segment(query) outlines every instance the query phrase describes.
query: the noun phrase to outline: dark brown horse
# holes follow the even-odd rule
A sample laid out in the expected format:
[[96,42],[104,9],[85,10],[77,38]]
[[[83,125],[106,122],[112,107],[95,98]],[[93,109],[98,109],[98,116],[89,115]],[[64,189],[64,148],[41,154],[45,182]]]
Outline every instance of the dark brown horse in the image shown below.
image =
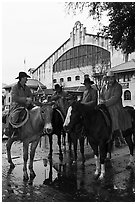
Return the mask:
[[[107,113],[107,117],[108,123],[106,120],[102,112],[99,108],[95,108],[88,106],[85,105],[79,102],[75,102],[69,107],[68,111],[64,126],[69,132],[73,132],[77,124],[82,120],[85,132],[88,139],[88,141],[94,152],[96,163],[96,168],[95,175],[99,175],[100,171],[100,164],[101,162],[101,173],[99,177],[100,179],[104,178],[105,172],[105,167],[104,165],[107,154],[110,141],[111,141],[111,137],[110,137],[112,129],[111,120],[110,116],[107,110],[108,109],[105,109],[106,115]],[[100,163],[99,161],[99,153],[100,154]]]
[[[103,178],[105,174],[105,168],[104,164],[107,154],[107,152],[111,153],[111,147],[113,143],[113,138],[109,136],[111,136],[111,119],[107,109],[105,106],[102,106],[103,110],[107,115],[109,120],[107,121],[104,116],[104,114],[101,110],[99,104],[96,108],[92,108],[83,104],[82,104],[78,102],[72,104],[68,110],[67,116],[64,125],[69,131],[73,131],[77,124],[82,120],[83,120],[83,125],[86,132],[86,135],[88,139],[89,143],[92,148],[94,152],[96,164],[96,168],[95,175],[99,175],[100,168],[100,164],[101,162],[101,173],[99,177],[99,180]],[[134,144],[132,140],[132,134],[134,137],[135,123],[135,110],[132,108],[128,107],[124,108],[130,113],[132,120],[132,128],[122,132],[125,139],[129,148],[130,154],[130,160],[128,165],[130,165],[133,159]],[[100,153],[100,163],[99,161],[99,152]],[[110,127],[108,124],[110,120]]]
[[50,150],[48,157],[50,160],[52,157],[53,148],[52,145],[53,139],[53,135],[56,135],[58,139],[59,153],[59,157],[62,161],[63,157],[61,145],[61,136],[66,133],[64,131],[63,129],[64,117],[59,109],[55,108],[54,109],[51,105],[52,110],[51,111],[52,119],[51,117],[52,128],[53,126],[53,130],[52,132],[47,134],[49,138]]
[[132,165],[134,162],[134,155],[135,139],[135,109],[133,107],[129,106],[125,106],[124,109],[130,114],[131,118],[132,126],[131,128],[126,130],[127,131],[122,131],[122,134],[125,139],[125,140],[128,145],[130,153],[129,163],[128,163],[127,167],[132,167]]
[[47,133],[51,133],[52,132],[51,115],[51,106],[47,104],[40,107],[37,106],[35,107],[29,111],[29,118],[25,124],[21,127],[19,129],[18,133],[18,137],[13,137],[11,136],[9,137],[6,145],[7,149],[8,162],[10,163],[10,169],[13,169],[15,166],[13,162],[12,163],[11,152],[11,147],[14,141],[18,141],[23,142],[23,157],[24,161],[23,172],[24,172],[23,177],[24,180],[28,180],[29,179],[27,171],[27,167],[28,155],[29,144],[31,144],[30,151],[30,159],[29,164],[30,176],[30,180],[31,180],[36,176],[34,171],[33,168],[33,162],[36,148],[39,142],[42,135],[43,131]]

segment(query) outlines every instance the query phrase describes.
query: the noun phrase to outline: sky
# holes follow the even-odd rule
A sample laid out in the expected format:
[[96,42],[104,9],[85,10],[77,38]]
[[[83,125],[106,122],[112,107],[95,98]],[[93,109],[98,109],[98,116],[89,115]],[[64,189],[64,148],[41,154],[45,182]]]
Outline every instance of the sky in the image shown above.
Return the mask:
[[[87,12],[81,14],[77,14],[77,16],[69,15],[65,12],[64,1],[50,1],[26,0],[22,1],[18,0],[15,1],[11,0],[3,0],[2,3],[2,66],[2,83],[9,84],[16,82],[15,78],[16,78],[21,70],[27,72],[31,68],[36,68],[47,58],[59,47],[70,37],[70,33],[74,26],[75,22],[79,20],[87,29],[88,33],[94,33],[96,29],[96,22],[93,23],[91,18],[88,18]],[[25,59],[25,64],[23,63]]]

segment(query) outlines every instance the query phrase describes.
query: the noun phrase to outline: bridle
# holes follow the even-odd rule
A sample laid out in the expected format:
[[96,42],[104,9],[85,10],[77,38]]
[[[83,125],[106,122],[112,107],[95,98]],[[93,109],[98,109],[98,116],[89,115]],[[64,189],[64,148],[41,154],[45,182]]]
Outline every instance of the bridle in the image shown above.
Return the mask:
[[[49,103],[45,103],[41,105],[40,110],[40,114],[43,121],[44,123],[45,120],[45,116],[44,118],[45,113],[46,109],[45,111],[45,106],[48,107],[46,106],[50,106],[52,105]],[[52,108],[53,107],[51,107],[51,108]]]

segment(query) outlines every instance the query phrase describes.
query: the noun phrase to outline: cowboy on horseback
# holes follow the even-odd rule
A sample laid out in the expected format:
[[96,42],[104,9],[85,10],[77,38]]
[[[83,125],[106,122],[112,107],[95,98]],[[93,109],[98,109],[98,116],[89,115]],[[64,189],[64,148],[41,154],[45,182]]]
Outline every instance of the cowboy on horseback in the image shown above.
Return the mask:
[[98,98],[97,94],[97,90],[91,86],[95,83],[89,79],[91,78],[85,78],[84,83],[81,84],[85,85],[85,90],[83,94],[83,97],[81,103],[84,104],[88,105],[92,107],[95,107],[97,104],[97,96]]
[[13,128],[9,121],[9,118],[10,117],[12,116],[13,112],[15,112],[12,119],[17,121],[19,116],[19,113],[16,114],[16,110],[22,108],[21,110],[22,112],[23,108],[27,108],[29,110],[33,107],[32,98],[32,93],[30,89],[26,84],[28,78],[30,78],[31,77],[24,72],[19,72],[19,76],[15,79],[19,79],[18,83],[16,84],[12,87],[11,96],[11,105],[9,113],[9,116],[7,120],[7,122],[6,135],[10,137],[14,137],[18,135],[18,128]]
[[115,140],[115,146],[118,147],[120,146],[119,141],[119,139],[123,142],[120,131],[124,131],[127,129],[132,127],[130,115],[124,109],[122,103],[122,87],[116,80],[114,73],[111,71],[109,71],[105,77],[106,83],[103,87],[100,96],[100,104],[105,104],[108,109],[109,112],[112,120],[112,130],[113,136],[112,134],[112,139]]
[[55,89],[55,91],[53,95],[51,96],[50,101],[54,101],[55,102],[54,107],[60,110],[64,117],[66,116],[68,105],[68,98],[69,96],[67,92],[62,89],[62,88],[63,87],[58,84],[56,84],[55,87],[54,91]]

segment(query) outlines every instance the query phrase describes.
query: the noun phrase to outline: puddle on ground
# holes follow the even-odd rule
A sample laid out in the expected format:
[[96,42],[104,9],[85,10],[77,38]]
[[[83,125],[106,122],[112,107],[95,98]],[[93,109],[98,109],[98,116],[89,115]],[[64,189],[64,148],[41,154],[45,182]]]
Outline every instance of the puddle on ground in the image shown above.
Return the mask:
[[[79,163],[74,165],[71,163],[60,162],[56,162],[51,160],[44,159],[42,160],[35,160],[33,164],[34,165],[34,169],[36,176],[33,181],[32,185],[37,187],[46,185],[54,188],[65,193],[69,193],[72,197],[72,201],[91,201],[95,202],[104,201],[119,201],[119,199],[123,199],[121,201],[134,201],[134,174],[131,170],[131,172],[126,171],[124,174],[122,168],[118,175],[111,167],[107,173],[107,178],[102,182],[98,181],[94,176],[95,166],[88,162],[86,166],[81,166]],[[14,180],[15,181],[14,185],[16,189],[19,185],[23,187],[23,163],[22,158],[14,157],[13,158],[16,165],[11,174],[7,179],[9,183]],[[18,194],[20,190],[13,190]],[[28,191],[25,195],[27,196]],[[28,172],[29,175],[29,169]]]

